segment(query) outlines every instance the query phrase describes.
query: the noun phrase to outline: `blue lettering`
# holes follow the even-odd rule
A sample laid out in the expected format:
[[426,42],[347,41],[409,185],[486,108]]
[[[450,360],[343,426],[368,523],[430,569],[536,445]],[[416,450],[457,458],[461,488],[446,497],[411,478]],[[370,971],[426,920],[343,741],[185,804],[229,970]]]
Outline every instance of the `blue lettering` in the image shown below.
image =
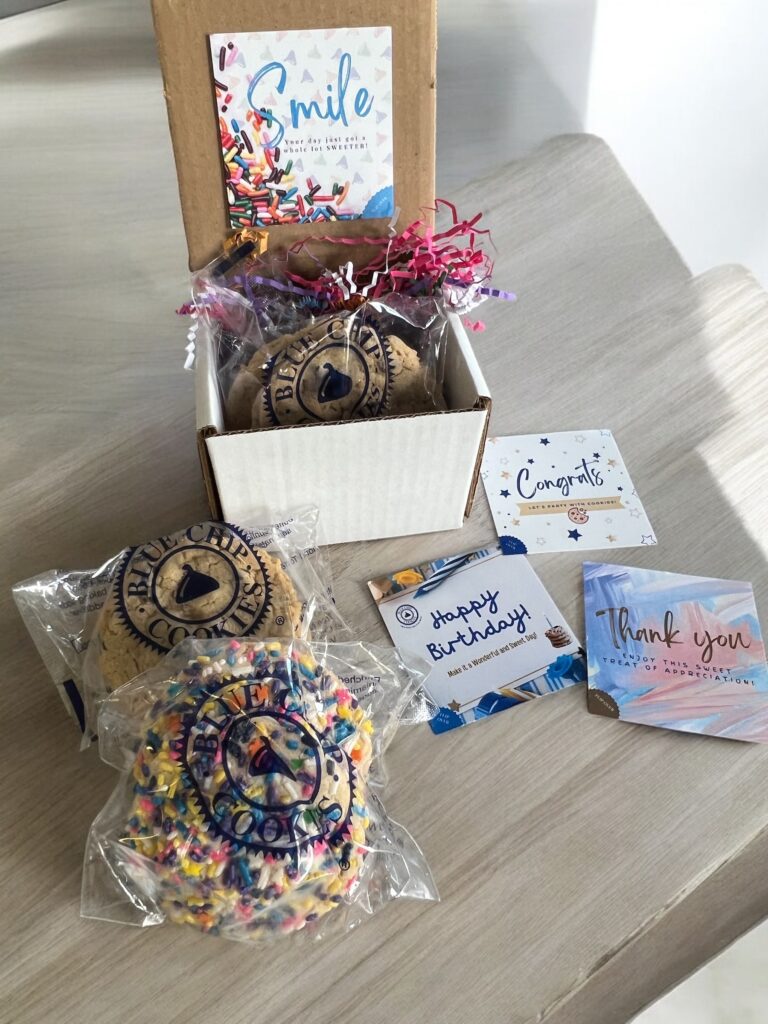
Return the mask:
[[348,123],[345,110],[345,102],[346,92],[351,72],[351,56],[348,52],[344,52],[339,61],[337,81],[338,99],[338,111],[335,117],[331,114],[331,102],[329,97],[328,107],[329,115],[333,121],[341,120],[344,125],[348,127]]
[[[248,87],[247,98],[249,106],[262,116],[266,116],[263,107],[255,104],[253,98],[253,94],[258,83],[268,74],[277,70],[279,74],[279,80],[275,89],[281,96],[285,89],[287,80],[287,73],[283,64],[273,61],[263,66],[252,79]],[[278,131],[273,138],[263,144],[265,148],[274,148],[279,145],[284,135],[284,127],[280,120],[272,113],[271,118]]]
[[480,617],[482,612],[486,610],[490,614],[495,615],[498,610],[498,603],[499,591],[486,590],[478,598],[470,600],[469,605],[460,605],[453,611],[443,612],[436,610],[431,612],[433,629],[440,629],[445,623],[460,619],[466,624],[471,616]]
[[518,494],[526,500],[532,500],[538,491],[558,490],[563,497],[568,497],[575,484],[598,487],[603,485],[603,477],[599,470],[590,468],[591,464],[582,459],[581,465],[575,468],[580,472],[561,476],[556,479],[545,478],[536,482],[530,493],[522,487],[530,481],[530,470],[526,467],[521,468],[517,475],[516,486]]
[[524,467],[518,472],[516,484],[517,490],[521,497],[527,500],[532,499],[535,495],[536,487],[532,494],[527,494],[522,487],[522,483],[528,481],[530,477],[530,471]]
[[351,73],[351,55],[346,51],[340,57],[337,76],[337,97],[335,109],[333,98],[333,85],[327,86],[329,95],[326,99],[326,108],[324,113],[315,99],[308,104],[295,100],[291,100],[291,122],[294,128],[298,128],[300,116],[309,121],[313,116],[335,123],[339,121],[348,126],[345,103],[347,90]]
[[472,647],[477,643],[498,635],[508,629],[514,629],[520,634],[525,633],[530,616],[525,606],[521,605],[516,609],[511,611],[503,618],[495,622],[488,617],[483,628],[478,629],[473,626],[469,626],[469,633],[457,630],[454,639],[442,643],[432,642],[426,644],[427,651],[433,661],[440,661],[443,657],[452,656],[461,646]]
[[373,103],[373,97],[369,97],[368,89],[362,88],[357,91],[354,103],[354,109],[356,114],[361,117],[366,117],[371,111]]
[[307,120],[311,120],[312,115],[324,120],[330,116],[332,120],[336,120],[330,112],[332,101],[330,96],[327,101],[327,111],[324,115],[317,100],[313,100],[306,104],[298,100],[291,100],[290,108],[291,112],[291,123],[294,128],[298,128],[300,116]]
[[[352,68],[352,58],[350,52],[344,52],[339,59],[335,91],[333,85],[328,85],[328,95],[324,102],[314,99],[307,102],[294,98],[290,102],[290,124],[295,129],[299,128],[302,122],[317,119],[334,123],[341,122],[345,127],[349,126],[347,111],[347,96]],[[253,77],[248,88],[247,97],[250,107],[262,116],[267,116],[264,107],[253,100],[257,85],[268,75],[277,72],[276,92],[282,96],[287,86],[287,70],[281,62],[272,61],[261,68]],[[366,88],[359,88],[355,94],[353,104],[354,113],[361,118],[366,117],[371,113],[374,98]],[[281,144],[286,128],[273,112],[270,117],[277,129],[273,138],[264,143],[265,147],[274,148]]]

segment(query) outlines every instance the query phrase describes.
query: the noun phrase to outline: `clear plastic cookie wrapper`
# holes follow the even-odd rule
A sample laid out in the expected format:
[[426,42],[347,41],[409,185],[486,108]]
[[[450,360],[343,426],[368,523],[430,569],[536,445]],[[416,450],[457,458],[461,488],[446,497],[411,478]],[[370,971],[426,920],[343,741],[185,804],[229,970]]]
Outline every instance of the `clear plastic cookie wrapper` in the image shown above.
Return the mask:
[[381,799],[386,780],[383,757],[405,710],[412,706],[428,668],[423,662],[404,663],[396,650],[355,643],[312,643],[304,640],[239,638],[226,641],[184,641],[156,667],[112,693],[103,703],[98,724],[101,757],[122,771],[118,785],[90,830],[85,857],[82,896],[82,916],[138,925],[175,923],[234,940],[265,940],[299,934],[316,937],[353,928],[394,898],[438,899],[435,884],[415,839],[386,813]]
[[[193,277],[192,303],[180,311],[191,314],[212,345],[227,430],[267,429],[281,426],[429,412],[446,408],[443,386],[449,312],[466,313],[489,295],[511,299],[515,296],[490,287],[492,263],[482,248],[478,217],[462,221],[452,205],[440,201],[438,210],[450,212],[450,222],[439,232],[419,220],[397,235],[393,229],[385,238],[336,239],[341,258],[347,245],[367,252],[367,259],[354,264],[350,259],[333,272],[313,257],[313,239],[302,240],[285,254],[267,250],[267,231],[245,230],[233,236],[222,255]],[[482,323],[464,320],[478,330]]]
[[248,359],[220,365],[225,391],[225,417],[229,429],[253,429],[424,412],[445,408],[442,387],[447,320],[439,303],[432,299],[409,299],[389,295],[387,301],[364,301],[353,309],[342,309],[305,319],[296,330],[269,340]]
[[276,522],[251,528],[207,520],[122,550],[98,569],[74,571],[54,570],[17,584],[12,590],[19,610],[62,697],[83,731],[83,746],[87,745],[96,727],[98,702],[108,693],[159,662],[167,652],[189,636],[201,639],[244,635],[263,637],[343,637],[347,632],[332,600],[329,569],[317,544],[317,510],[309,508],[275,518]]

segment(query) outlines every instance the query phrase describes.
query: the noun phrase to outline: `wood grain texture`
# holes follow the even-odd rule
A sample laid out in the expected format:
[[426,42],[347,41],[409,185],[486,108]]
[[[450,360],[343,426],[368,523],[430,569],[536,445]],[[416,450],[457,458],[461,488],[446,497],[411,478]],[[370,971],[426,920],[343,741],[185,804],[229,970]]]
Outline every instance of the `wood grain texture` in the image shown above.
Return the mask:
[[[13,716],[4,728],[0,953],[0,1022],[97,1021],[101,1024],[294,1021],[510,1024],[623,1024],[631,1014],[767,912],[768,749],[647,729],[588,715],[581,686],[439,738],[420,727],[402,732],[390,751],[388,809],[422,844],[443,896],[440,905],[396,904],[338,943],[261,951],[167,927],[135,931],[78,917],[81,857],[87,828],[114,785],[114,773],[90,753],[78,755],[72,727],[10,602],[7,585],[0,598],[3,700]],[[185,297],[185,248],[148,11],[120,0],[70,2],[25,16],[30,40],[15,37],[0,66],[0,82],[16,99],[0,108],[4,137],[21,138],[26,126],[21,99],[49,111],[47,147],[56,154],[57,190],[31,188],[21,147],[7,147],[0,160],[4,267],[3,491],[0,497],[0,550],[8,583],[54,566],[94,566],[117,549],[204,516],[205,508],[195,449],[191,377],[180,370],[184,334],[172,311]],[[628,564],[753,580],[764,621],[768,607],[766,467],[760,456],[766,433],[768,299],[744,270],[724,267],[693,280],[605,146],[592,137],[565,137],[453,197],[471,213],[480,199],[499,251],[496,283],[519,292],[519,303],[484,307],[488,330],[476,338],[477,353],[494,395],[493,433],[611,426],[660,539],[658,548],[617,553]],[[489,542],[494,532],[481,492],[463,531],[339,547],[332,552],[339,605],[363,639],[385,638],[363,581],[381,572]],[[574,627],[582,625],[579,557],[557,554],[536,557],[535,567]],[[95,157],[107,113],[121,103],[122,115],[107,152]],[[418,480],[409,494],[391,494],[392,501],[418,501]]]

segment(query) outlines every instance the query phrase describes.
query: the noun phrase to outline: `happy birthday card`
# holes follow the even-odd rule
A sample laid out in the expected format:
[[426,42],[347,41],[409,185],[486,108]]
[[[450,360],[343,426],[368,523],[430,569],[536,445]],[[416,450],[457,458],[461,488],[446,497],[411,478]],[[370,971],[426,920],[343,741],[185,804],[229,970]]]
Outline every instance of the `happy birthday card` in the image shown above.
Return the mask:
[[564,550],[582,551],[591,549],[656,544],[656,537],[610,430],[604,429],[489,438],[485,449],[481,475],[504,554],[526,554]]
[[230,222],[232,228],[393,216],[392,48],[390,27],[362,27],[295,31],[223,33],[209,36],[212,67]]
[[752,587],[749,583],[589,562],[584,564],[585,622],[588,659],[588,707],[592,713],[657,727],[758,742],[768,742],[768,670]]
[[504,558],[498,545],[466,554],[406,568],[368,583],[393,642],[402,650],[424,658],[432,667],[425,685],[440,710],[430,724],[435,733],[462,726],[586,680],[582,646],[526,558]]

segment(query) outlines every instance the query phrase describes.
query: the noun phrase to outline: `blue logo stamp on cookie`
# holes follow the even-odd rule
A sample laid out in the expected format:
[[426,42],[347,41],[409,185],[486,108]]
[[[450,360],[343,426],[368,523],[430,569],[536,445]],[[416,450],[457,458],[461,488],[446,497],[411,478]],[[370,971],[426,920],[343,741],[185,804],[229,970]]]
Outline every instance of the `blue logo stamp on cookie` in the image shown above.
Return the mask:
[[[236,847],[293,859],[305,848],[321,840],[339,847],[348,831],[354,797],[354,769],[347,755],[330,738],[322,738],[300,714],[275,705],[270,684],[246,677],[233,685],[231,680],[208,692],[192,713],[185,718],[178,747],[189,780],[196,795],[195,801],[212,832]],[[224,772],[215,772],[219,764]]]
[[268,420],[273,425],[294,424],[376,417],[384,413],[388,401],[392,377],[391,353],[388,344],[370,324],[357,322],[353,317],[336,317],[328,322],[318,334],[309,333],[292,341],[276,354],[267,369],[263,398]]
[[169,650],[187,637],[206,638],[246,635],[255,631],[268,613],[272,587],[269,571],[257,548],[253,547],[245,533],[231,525],[207,522],[128,550],[121,564],[114,586],[120,621],[136,639],[160,652]]

